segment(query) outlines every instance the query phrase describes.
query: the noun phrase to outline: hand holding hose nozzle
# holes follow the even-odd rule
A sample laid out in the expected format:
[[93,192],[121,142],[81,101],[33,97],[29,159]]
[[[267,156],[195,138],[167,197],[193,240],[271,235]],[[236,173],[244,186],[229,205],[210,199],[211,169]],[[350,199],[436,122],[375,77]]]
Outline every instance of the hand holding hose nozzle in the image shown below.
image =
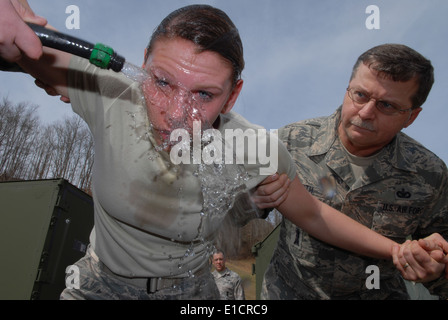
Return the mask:
[[48,47],[62,51],[87,59],[93,64],[103,69],[110,69],[116,72],[120,72],[125,62],[124,58],[116,53],[113,49],[100,43],[94,44],[85,41],[38,25],[30,23],[27,23],[32,30],[34,31],[41,41],[43,46]]
[[[103,69],[110,69],[116,72],[121,72],[134,81],[142,82],[149,77],[146,72],[140,68],[132,64],[125,61],[125,58],[119,55],[111,48],[100,43],[94,44],[69,35],[58,32],[33,23],[26,23],[34,32],[40,40],[43,46],[72,54],[89,60],[93,64]],[[23,72],[20,66],[16,63],[9,62],[0,58],[0,70],[14,72]]]

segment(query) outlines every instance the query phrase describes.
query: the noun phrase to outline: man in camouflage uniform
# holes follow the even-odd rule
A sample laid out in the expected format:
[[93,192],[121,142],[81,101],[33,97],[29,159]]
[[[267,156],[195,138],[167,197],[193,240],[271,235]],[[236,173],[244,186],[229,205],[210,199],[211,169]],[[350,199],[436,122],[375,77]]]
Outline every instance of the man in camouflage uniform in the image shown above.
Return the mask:
[[[428,236],[436,232],[448,239],[448,179],[447,168],[443,161],[420,144],[400,131],[415,120],[432,86],[433,80],[433,69],[430,62],[410,48],[399,45],[383,45],[371,49],[361,56],[355,65],[343,104],[333,115],[290,124],[279,130],[279,137],[287,146],[297,164],[299,178],[308,190],[316,197],[374,230],[400,243],[405,242],[408,237],[417,239]],[[328,245],[314,238],[285,219],[281,226],[278,245],[265,276],[262,294],[263,299],[409,299],[403,279],[391,261],[370,259]],[[444,299],[448,298],[448,280],[443,278],[443,264],[425,285],[433,293]],[[378,289],[365,285],[370,273],[367,268],[370,264],[378,267],[380,280]],[[416,266],[403,263],[401,271],[411,273]]]
[[216,269],[211,273],[214,277],[217,286],[220,293],[221,300],[245,300],[245,295],[240,276],[235,272],[227,268],[225,264],[226,261],[224,253],[221,251],[216,251],[212,257],[212,263]]

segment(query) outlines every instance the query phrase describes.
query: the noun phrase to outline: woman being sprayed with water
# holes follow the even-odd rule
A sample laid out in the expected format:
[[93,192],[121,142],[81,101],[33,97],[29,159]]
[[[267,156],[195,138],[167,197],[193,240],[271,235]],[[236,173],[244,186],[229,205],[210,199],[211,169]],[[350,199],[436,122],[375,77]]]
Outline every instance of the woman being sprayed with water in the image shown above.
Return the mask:
[[[214,129],[223,132],[227,129],[260,129],[231,111],[242,88],[241,74],[244,64],[241,40],[237,30],[225,13],[209,6],[187,6],[174,12],[164,19],[154,33],[145,54],[144,69],[149,75],[142,83],[133,81],[123,75],[99,69],[88,62],[65,53],[45,48],[43,57],[38,61],[24,57],[18,62],[23,69],[71,101],[72,107],[88,124],[95,140],[95,161],[93,177],[93,194],[95,210],[95,225],[91,235],[91,244],[85,257],[76,263],[80,271],[79,287],[64,290],[61,297],[65,299],[219,299],[219,294],[209,270],[209,256],[213,249],[214,234],[227,212],[240,209],[238,194],[246,194],[267,177],[259,172],[260,167],[258,163],[237,165],[173,164],[170,154],[179,141],[171,141],[172,133],[177,129],[184,129],[195,138],[192,128],[197,121],[201,123],[201,130]],[[322,240],[361,254],[388,259],[394,242],[377,234],[313,198],[296,178],[294,164],[286,150],[278,143],[278,171],[287,175],[291,181],[286,198],[279,201],[278,210],[287,218]],[[243,150],[249,154],[249,145]],[[244,211],[235,213],[244,216]]]

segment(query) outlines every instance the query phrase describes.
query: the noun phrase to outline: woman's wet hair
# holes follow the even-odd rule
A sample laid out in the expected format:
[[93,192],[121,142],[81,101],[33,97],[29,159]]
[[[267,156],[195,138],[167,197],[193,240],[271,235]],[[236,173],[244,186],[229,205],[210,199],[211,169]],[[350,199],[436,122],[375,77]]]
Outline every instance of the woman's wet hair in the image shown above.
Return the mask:
[[241,74],[245,64],[243,54],[243,48],[241,39],[238,30],[228,15],[221,10],[208,5],[191,5],[176,10],[167,16],[159,25],[155,30],[148,45],[145,60],[147,60],[156,41],[164,38],[169,39],[180,38],[191,41],[198,46],[198,52],[211,51],[217,53],[232,65],[233,73],[233,85],[241,78]]

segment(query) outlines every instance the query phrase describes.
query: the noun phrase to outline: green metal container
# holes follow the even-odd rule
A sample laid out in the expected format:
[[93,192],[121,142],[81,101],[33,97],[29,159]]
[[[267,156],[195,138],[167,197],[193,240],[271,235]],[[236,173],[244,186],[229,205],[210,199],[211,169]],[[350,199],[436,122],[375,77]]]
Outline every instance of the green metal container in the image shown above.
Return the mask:
[[63,179],[11,182],[0,182],[0,300],[20,300],[37,299],[46,300],[59,299],[59,295],[65,287],[65,276],[66,268],[84,256],[89,242],[89,237],[93,224],[93,202],[90,196],[72,185]]
[[262,284],[265,272],[269,265],[275,248],[276,248],[279,236],[280,229],[280,225],[281,224],[277,225],[265,239],[255,244],[252,248],[252,252],[255,257],[255,264],[253,267],[253,272],[256,276],[256,299],[259,300],[261,291]]

